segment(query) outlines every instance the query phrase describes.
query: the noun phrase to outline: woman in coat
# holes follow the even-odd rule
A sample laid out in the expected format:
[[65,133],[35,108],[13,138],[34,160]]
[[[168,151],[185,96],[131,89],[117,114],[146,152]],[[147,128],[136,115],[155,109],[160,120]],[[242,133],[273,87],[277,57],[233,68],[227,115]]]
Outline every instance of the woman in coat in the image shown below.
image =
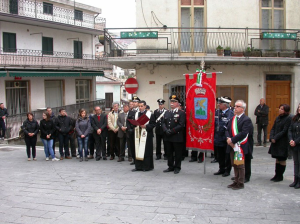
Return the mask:
[[53,143],[54,141],[56,128],[53,120],[48,112],[44,112],[43,115],[43,120],[40,121],[40,128],[41,134],[40,136],[44,146],[45,155],[46,157],[46,161],[49,161],[49,155],[51,155],[52,159],[52,161],[58,161],[60,160],[56,158],[54,154],[53,147]]
[[293,151],[294,169],[294,182],[288,186],[293,187],[296,189],[299,189],[300,187],[300,103],[295,114],[295,115],[292,119],[292,121],[288,131],[288,136],[290,147]]
[[37,161],[36,156],[36,149],[37,135],[39,131],[39,126],[38,122],[34,119],[33,118],[33,114],[30,112],[27,113],[27,118],[23,123],[23,128],[25,135],[26,150],[27,150],[28,161],[32,160],[31,159],[30,153],[30,149],[32,149],[32,154],[33,160]]
[[80,156],[80,160],[78,161],[82,162],[83,160],[83,149],[84,147],[85,155],[85,161],[88,161],[87,154],[88,156],[88,140],[91,127],[90,121],[86,115],[86,113],[85,109],[80,109],[79,114],[79,116],[76,122],[75,129],[76,129],[78,144],[78,151]]
[[288,155],[289,142],[287,132],[288,134],[288,130],[291,123],[291,117],[289,114],[290,110],[290,106],[286,104],[281,104],[279,107],[279,116],[276,118],[273,126],[270,133],[270,139],[271,145],[270,144],[269,154],[273,155],[271,157],[276,159],[275,168],[275,176],[271,179],[269,180],[276,182],[282,181],[283,179],[283,175],[285,171],[286,167],[286,162]]

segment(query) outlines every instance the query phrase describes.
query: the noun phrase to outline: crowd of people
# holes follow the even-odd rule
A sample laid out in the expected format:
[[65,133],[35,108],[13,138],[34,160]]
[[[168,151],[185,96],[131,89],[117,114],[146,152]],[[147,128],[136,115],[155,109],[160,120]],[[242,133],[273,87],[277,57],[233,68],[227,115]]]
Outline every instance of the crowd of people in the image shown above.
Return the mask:
[[[113,160],[118,156],[118,162],[125,161],[126,148],[130,165],[136,166],[131,171],[150,171],[154,169],[153,146],[154,129],[155,127],[156,146],[156,160],[168,160],[168,168],[162,172],[172,172],[176,174],[180,173],[182,160],[188,155],[185,145],[185,126],[186,118],[183,104],[176,95],[171,95],[170,100],[170,107],[168,111],[164,106],[165,100],[157,99],[158,107],[152,114],[146,102],[135,96],[132,101],[123,104],[122,111],[118,102],[112,103],[112,110],[106,115],[98,105],[94,109],[94,113],[89,115],[85,109],[80,109],[77,119],[69,117],[63,108],[59,110],[59,115],[55,116],[49,107],[43,114],[43,119],[38,123],[31,112],[27,113],[27,118],[22,125],[25,135],[25,141],[28,160],[36,160],[36,146],[38,132],[44,147],[46,160],[58,161],[77,157],[80,162],[95,158],[96,161],[102,160]],[[245,114],[246,104],[243,100],[237,100],[231,108],[231,97],[224,96],[217,99],[217,108],[215,112],[214,148],[214,162],[219,162],[219,168],[215,175],[229,176],[233,166],[234,172],[233,183],[227,186],[235,190],[244,189],[244,183],[250,182],[251,172],[251,161],[253,157],[253,132],[254,128],[251,119]],[[290,115],[290,106],[282,103],[279,107],[279,114],[276,118],[271,130],[269,139],[270,145],[268,153],[275,159],[275,174],[271,181],[277,182],[282,181],[286,166],[286,160],[291,157],[294,159],[294,181],[289,187],[300,188],[300,103],[294,116]],[[263,97],[254,112],[256,117],[257,131],[257,146],[267,146],[267,128],[269,120],[269,108],[265,103]],[[0,107],[0,126],[3,138],[5,132],[5,125],[3,120],[9,115],[1,102]],[[204,152],[192,151],[190,162],[202,162],[205,155]],[[55,144],[58,140],[60,157],[56,159]],[[78,152],[76,152],[75,138],[77,138]],[[262,129],[264,133],[263,139],[261,141]],[[165,151],[162,155],[162,143]],[[238,161],[239,154],[242,159]]]

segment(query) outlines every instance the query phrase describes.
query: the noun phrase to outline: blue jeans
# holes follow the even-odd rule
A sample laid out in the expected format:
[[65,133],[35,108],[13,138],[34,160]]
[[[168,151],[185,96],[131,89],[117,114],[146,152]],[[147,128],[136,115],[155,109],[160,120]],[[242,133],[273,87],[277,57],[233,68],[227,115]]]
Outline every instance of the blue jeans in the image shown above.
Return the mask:
[[85,138],[77,137],[78,145],[78,151],[81,158],[83,157],[83,149],[84,147],[85,157],[87,157],[88,153],[88,138],[90,137],[86,136]]
[[53,139],[41,139],[43,143],[44,147],[45,156],[48,157],[49,157],[49,153],[51,155],[52,159],[55,158],[53,148]]

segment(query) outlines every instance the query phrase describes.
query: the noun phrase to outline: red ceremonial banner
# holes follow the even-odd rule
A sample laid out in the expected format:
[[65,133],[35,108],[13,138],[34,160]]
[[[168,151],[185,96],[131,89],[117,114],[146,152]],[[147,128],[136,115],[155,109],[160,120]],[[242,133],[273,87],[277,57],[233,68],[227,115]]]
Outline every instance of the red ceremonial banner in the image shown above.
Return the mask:
[[186,137],[186,149],[196,149],[202,151],[214,151],[214,132],[215,114],[216,92],[216,73],[212,73],[212,77],[208,79],[206,73],[196,73],[192,75],[186,74]]

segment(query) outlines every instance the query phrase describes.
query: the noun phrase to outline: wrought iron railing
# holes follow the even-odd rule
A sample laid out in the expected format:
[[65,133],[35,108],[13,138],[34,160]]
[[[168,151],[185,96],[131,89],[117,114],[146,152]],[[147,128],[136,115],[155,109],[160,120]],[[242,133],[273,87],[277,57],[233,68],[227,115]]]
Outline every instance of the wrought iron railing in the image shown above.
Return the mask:
[[22,49],[14,49],[0,48],[0,65],[5,66],[33,66],[56,67],[81,67],[84,69],[112,69],[112,65],[106,62],[104,57],[99,55],[83,54],[77,55],[73,53],[67,52],[59,52],[55,51],[49,52],[44,52],[40,50]]
[[[245,52],[247,49],[265,51],[271,50],[280,51],[292,51],[299,50],[298,43],[300,39],[300,30],[293,29],[287,30],[289,29],[266,30],[251,28],[209,28],[205,27],[201,28],[182,28],[176,27],[168,28],[162,27],[164,28],[135,28],[133,32],[138,34],[127,39],[135,40],[136,44],[136,48],[132,49],[124,48],[117,43],[117,39],[122,39],[121,35],[118,37],[109,34],[114,33],[115,29],[105,29],[105,55],[111,57],[119,57],[137,54],[168,54],[172,56],[187,53],[198,54],[196,53],[212,54],[216,53],[219,45],[224,48],[229,47],[231,51],[240,52]],[[281,38],[269,39],[265,39],[261,36],[263,32],[292,33],[296,35],[296,39]],[[137,33],[141,32],[148,33],[156,31],[158,36],[154,37],[150,35],[148,39],[147,34],[143,37]],[[129,31],[133,29],[124,29],[121,31]]]
[[[69,116],[75,118],[77,118],[79,109],[84,108],[87,112],[88,114],[92,114],[95,106],[100,106],[104,112],[105,110],[105,99],[100,99],[102,100],[91,101],[83,103],[67,105],[66,106],[56,107],[52,108],[52,112],[57,116],[59,114],[59,110],[60,108],[64,108]],[[27,113],[23,113],[21,114],[17,114],[8,116],[6,119],[6,128],[7,130],[6,134],[6,138],[11,139],[18,138],[19,134],[20,127],[27,118]],[[32,112],[34,115],[34,120],[35,118],[38,122],[42,119],[43,112],[46,110],[37,110]]]
[[100,30],[104,29],[106,25],[106,19],[83,12],[81,17],[75,16],[75,9],[65,8],[49,4],[48,3],[47,7],[44,7],[44,3],[39,1],[21,0],[0,0],[0,12],[5,13],[18,15],[27,17],[40,19],[50,21],[72,25],[78,26]]

